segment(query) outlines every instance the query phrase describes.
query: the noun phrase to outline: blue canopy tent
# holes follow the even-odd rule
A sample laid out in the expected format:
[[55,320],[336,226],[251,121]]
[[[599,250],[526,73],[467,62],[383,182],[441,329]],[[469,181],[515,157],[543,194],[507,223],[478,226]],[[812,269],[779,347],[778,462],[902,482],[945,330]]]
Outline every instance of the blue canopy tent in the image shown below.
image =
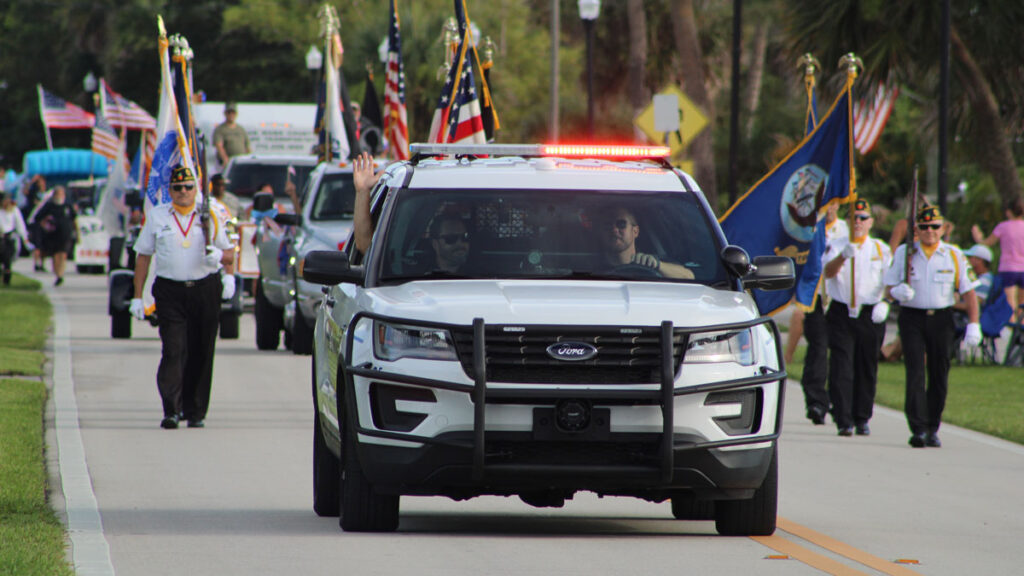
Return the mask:
[[108,176],[108,162],[107,158],[88,149],[56,149],[52,150],[40,150],[27,152],[24,156],[23,165],[23,173],[29,178],[36,174],[42,174],[46,179],[49,186],[57,184],[64,184],[72,180],[88,178],[102,178]]

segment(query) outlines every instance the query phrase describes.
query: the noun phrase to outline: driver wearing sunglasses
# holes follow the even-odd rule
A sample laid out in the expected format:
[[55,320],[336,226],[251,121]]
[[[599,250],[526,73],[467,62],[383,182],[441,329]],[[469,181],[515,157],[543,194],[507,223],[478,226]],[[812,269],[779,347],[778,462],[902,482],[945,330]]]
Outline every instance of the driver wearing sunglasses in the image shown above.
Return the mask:
[[435,219],[430,226],[430,239],[436,258],[436,267],[440,270],[453,273],[460,271],[466,262],[470,246],[471,236],[463,219],[456,214],[443,214]]
[[682,279],[694,279],[693,272],[682,265],[663,261],[656,255],[639,252],[636,247],[636,240],[641,232],[637,219],[630,210],[621,207],[617,207],[610,210],[600,222],[598,230],[603,247],[603,263],[616,268],[630,265],[650,268],[663,277]]

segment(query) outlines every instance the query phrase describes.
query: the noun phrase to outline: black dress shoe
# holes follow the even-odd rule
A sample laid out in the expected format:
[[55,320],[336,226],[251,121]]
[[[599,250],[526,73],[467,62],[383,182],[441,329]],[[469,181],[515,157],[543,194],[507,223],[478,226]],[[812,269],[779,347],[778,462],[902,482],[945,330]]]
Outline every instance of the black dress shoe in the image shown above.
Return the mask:
[[925,440],[925,445],[928,447],[933,447],[937,448],[942,446],[941,442],[936,432],[931,432],[926,435]]
[[914,433],[909,440],[910,447],[919,448],[924,448],[926,444],[925,439],[925,434],[921,433]]
[[841,436],[845,437],[849,437],[853,435],[853,428],[849,427],[843,427],[838,430],[838,435]]
[[205,423],[203,419],[189,419],[187,426],[189,428],[205,428]]
[[825,425],[825,420],[826,410],[819,406],[810,406],[807,411],[807,418],[811,420],[813,424],[818,425]]
[[54,287],[59,286],[63,284],[63,278],[61,277],[57,277],[54,283]]
[[179,419],[178,415],[165,416],[159,425],[165,429],[177,429],[179,426]]
[[871,434],[870,429],[867,423],[863,423],[855,426],[855,434],[862,436],[867,436]]

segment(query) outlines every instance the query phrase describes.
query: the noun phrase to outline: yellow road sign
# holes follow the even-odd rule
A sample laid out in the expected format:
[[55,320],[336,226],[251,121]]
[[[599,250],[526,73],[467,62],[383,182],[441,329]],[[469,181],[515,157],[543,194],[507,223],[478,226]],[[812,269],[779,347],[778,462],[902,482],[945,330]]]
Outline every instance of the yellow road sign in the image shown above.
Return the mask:
[[708,119],[700,109],[676,86],[670,85],[661,91],[658,95],[673,95],[677,98],[680,117],[679,129],[672,132],[662,132],[655,129],[655,109],[653,102],[641,112],[634,122],[651,140],[659,144],[665,144],[669,146],[673,156],[684,149],[708,124]]

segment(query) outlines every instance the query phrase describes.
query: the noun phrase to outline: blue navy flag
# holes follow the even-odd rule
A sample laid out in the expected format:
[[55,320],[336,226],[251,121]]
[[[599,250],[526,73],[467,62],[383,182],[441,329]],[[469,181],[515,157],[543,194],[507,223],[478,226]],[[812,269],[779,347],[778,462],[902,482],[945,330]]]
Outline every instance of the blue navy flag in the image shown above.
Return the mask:
[[855,198],[855,180],[853,165],[851,92],[854,75],[850,73],[844,88],[826,115],[787,157],[777,165],[730,208],[720,221],[729,243],[741,246],[753,256],[766,255],[788,256],[794,259],[798,281],[793,291],[754,291],[754,297],[761,314],[772,314],[784,308],[794,296],[797,304],[812,308],[822,270],[821,255],[825,252],[824,215],[830,204],[852,202]]
[[171,172],[174,167],[182,162],[177,132],[172,130],[167,132],[158,144],[152,161],[146,193],[147,199],[152,206],[170,202],[169,184]]

